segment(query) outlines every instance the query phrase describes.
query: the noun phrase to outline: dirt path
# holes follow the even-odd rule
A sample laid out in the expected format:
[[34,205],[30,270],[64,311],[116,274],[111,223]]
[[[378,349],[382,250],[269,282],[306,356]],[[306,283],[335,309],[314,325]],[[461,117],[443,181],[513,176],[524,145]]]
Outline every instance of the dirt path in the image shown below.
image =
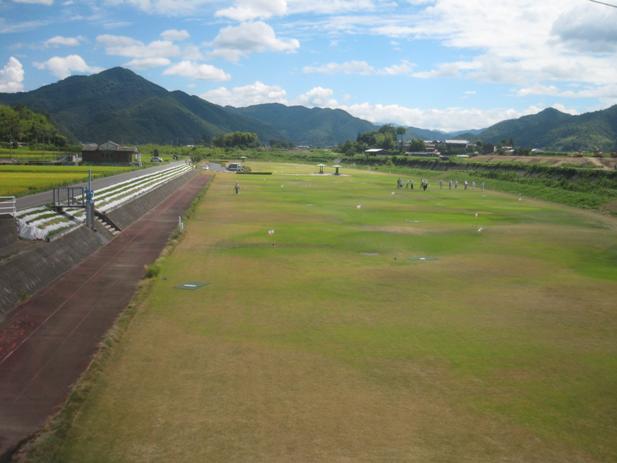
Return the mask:
[[75,381],[88,365],[101,339],[130,300],[144,273],[144,267],[158,257],[177,224],[177,219],[188,207],[196,195],[211,178],[199,173],[182,186],[177,191],[108,244],[75,267],[14,311],[13,316],[0,325],[0,458],[25,439],[40,429],[48,417],[62,405]]

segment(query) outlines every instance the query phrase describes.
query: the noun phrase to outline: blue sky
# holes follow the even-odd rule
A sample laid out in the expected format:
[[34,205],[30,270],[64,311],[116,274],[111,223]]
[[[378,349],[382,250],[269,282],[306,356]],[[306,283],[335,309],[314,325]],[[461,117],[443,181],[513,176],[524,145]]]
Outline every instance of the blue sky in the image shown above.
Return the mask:
[[373,122],[391,122],[425,128],[452,130],[485,127],[501,120],[536,112],[550,105],[573,114],[602,109],[617,103],[617,10],[585,0],[330,0],[319,3],[307,0],[238,0],[226,2],[213,0],[0,0],[0,92],[28,91],[72,75],[93,73],[115,66],[125,66],[169,90],[182,90],[220,104],[240,106],[267,102],[341,108]]

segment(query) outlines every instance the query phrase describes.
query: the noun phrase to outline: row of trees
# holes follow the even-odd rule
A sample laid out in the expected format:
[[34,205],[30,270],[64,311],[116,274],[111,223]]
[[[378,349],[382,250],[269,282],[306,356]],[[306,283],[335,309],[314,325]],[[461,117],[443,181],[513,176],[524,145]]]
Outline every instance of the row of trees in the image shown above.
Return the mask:
[[226,148],[255,148],[260,146],[260,141],[256,133],[248,132],[232,132],[215,136],[212,142],[214,146]]
[[344,143],[337,146],[336,151],[349,155],[361,153],[370,148],[377,148],[392,152],[404,152],[405,150],[416,151],[424,151],[426,148],[423,140],[417,139],[413,139],[406,145],[404,141],[404,136],[407,130],[403,127],[397,127],[387,124],[374,131],[361,133],[357,137],[355,141],[349,140]]
[[45,115],[34,112],[23,106],[14,107],[0,105],[0,141],[16,146],[19,143],[53,145],[59,147],[63,147],[67,145],[67,141],[66,137],[62,135],[54,125]]

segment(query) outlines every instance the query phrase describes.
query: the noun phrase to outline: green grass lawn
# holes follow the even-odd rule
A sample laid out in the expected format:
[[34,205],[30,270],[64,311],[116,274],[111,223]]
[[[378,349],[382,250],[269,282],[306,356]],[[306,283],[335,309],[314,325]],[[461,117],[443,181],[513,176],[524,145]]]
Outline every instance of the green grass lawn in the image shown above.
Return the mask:
[[93,178],[112,175],[123,172],[135,169],[131,167],[97,166],[30,166],[0,165],[0,196],[20,196],[46,190],[58,186],[70,184],[85,181],[88,177],[88,171],[92,168]]
[[54,160],[64,155],[65,151],[57,151],[35,150],[28,148],[20,148],[14,149],[4,148],[0,148],[0,159],[17,159],[21,161],[30,160],[28,161],[36,160],[47,161]]
[[[274,170],[274,176],[218,175],[188,224],[185,236],[172,254],[161,262],[161,272],[118,343],[114,345],[81,405],[54,440],[42,439],[33,450],[33,461],[87,462],[210,461],[269,462],[341,461],[484,462],[617,462],[617,223],[611,218],[494,192],[438,190],[393,192],[396,176],[345,169],[346,177],[309,175],[315,168],[290,164],[252,165],[253,171]],[[190,280],[208,283],[199,290],[187,291],[175,287]],[[231,193],[235,181],[242,183],[239,196]]]

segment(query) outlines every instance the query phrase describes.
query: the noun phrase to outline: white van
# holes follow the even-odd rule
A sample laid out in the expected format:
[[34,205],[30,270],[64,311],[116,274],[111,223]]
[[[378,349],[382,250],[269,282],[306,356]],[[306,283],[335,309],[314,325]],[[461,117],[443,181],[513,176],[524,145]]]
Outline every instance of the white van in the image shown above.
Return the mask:
[[231,172],[238,172],[242,171],[242,165],[238,163],[228,163],[226,167],[227,170]]

